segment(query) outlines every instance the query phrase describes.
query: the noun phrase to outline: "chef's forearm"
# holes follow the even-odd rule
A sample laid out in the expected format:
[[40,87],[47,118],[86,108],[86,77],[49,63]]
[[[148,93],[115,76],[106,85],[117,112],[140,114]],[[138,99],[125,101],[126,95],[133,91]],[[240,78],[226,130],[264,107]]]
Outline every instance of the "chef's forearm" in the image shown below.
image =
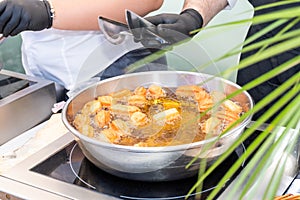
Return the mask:
[[164,0],[111,0],[107,1],[101,0],[51,0],[55,13],[53,21],[53,28],[68,30],[99,30],[98,21],[97,22],[98,16],[101,16],[125,23],[125,9],[129,9],[142,16],[146,15],[146,14],[159,8]]
[[185,0],[184,7],[183,5],[183,10],[190,8],[192,8],[196,10],[202,15],[203,21],[203,26],[204,26],[218,13],[222,10],[228,5],[228,1],[226,0]]

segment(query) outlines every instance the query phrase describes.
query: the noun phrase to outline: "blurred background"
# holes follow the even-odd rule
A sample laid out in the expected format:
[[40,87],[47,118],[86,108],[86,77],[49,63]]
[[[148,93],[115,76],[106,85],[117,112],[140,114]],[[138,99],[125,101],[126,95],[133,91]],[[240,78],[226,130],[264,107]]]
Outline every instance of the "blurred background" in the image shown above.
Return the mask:
[[18,35],[18,36],[6,38],[0,45],[0,61],[3,67],[3,69],[5,69],[17,72],[24,73],[24,70],[22,66],[21,59],[21,43],[22,41],[21,36]]

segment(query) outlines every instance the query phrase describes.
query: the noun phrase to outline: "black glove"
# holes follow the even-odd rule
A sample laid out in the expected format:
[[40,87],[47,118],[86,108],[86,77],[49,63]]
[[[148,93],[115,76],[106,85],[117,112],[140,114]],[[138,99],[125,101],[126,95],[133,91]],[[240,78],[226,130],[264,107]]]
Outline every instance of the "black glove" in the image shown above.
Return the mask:
[[46,28],[50,28],[52,25],[52,17],[51,8],[49,2],[45,0],[44,1],[36,0],[2,0],[0,3],[0,31],[5,37],[9,36],[13,36],[18,34],[23,31],[29,30],[36,31],[42,30]]
[[157,26],[157,33],[164,38],[172,43],[175,43],[180,41],[188,37],[191,37],[195,35],[195,33],[192,34],[191,32],[198,29],[202,27],[203,23],[203,19],[200,13],[193,9],[187,9],[185,10],[179,14],[159,14],[155,16],[151,16],[146,18],[144,18],[153,24]]

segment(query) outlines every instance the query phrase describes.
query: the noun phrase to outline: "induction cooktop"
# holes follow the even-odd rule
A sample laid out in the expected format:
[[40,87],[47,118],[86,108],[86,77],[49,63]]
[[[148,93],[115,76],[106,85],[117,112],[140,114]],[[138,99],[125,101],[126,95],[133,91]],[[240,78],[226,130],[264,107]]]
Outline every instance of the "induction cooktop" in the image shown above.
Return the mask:
[[[103,171],[92,164],[83,154],[77,143],[76,138],[69,132],[67,132],[56,140],[12,168],[8,171],[0,175],[0,188],[3,188],[3,184],[6,184],[6,188],[11,186],[10,191],[14,191],[19,196],[26,199],[34,199],[42,197],[47,200],[54,199],[94,199],[109,200],[113,199],[160,200],[185,199],[193,200],[196,199],[204,199],[210,194],[224,174],[241,154],[245,152],[249,143],[243,143],[216,169],[212,173],[204,182],[201,192],[193,191],[190,196],[186,196],[188,192],[197,180],[197,176],[174,181],[158,182],[151,182],[135,181],[114,176]],[[220,199],[226,199],[226,191],[230,190],[231,183],[234,182],[239,175],[247,166],[247,161],[244,162],[237,173],[221,187],[221,191],[219,195]],[[283,190],[277,191],[283,194],[286,190],[287,186],[291,184],[295,177],[287,174],[281,184]],[[14,189],[18,186],[18,190]]]
[[[221,166],[214,170],[212,174],[206,179],[200,192],[193,191],[191,195],[187,196],[188,192],[197,181],[197,176],[174,181],[156,182],[150,182],[138,181],[120,178],[105,172],[93,165],[83,154],[72,134],[68,132],[61,137],[36,154],[33,155],[14,167],[2,176],[12,179],[36,189],[42,190],[47,195],[54,194],[63,199],[144,199],[170,200],[175,199],[205,199],[216,186],[218,182],[243,151],[245,147],[241,146],[224,161]],[[226,184],[221,188],[222,192],[232,180],[228,180]],[[241,165],[241,170],[244,168]]]
[[[117,177],[109,174],[96,167],[86,158],[84,156],[76,142],[74,140],[58,152],[32,168],[31,171],[71,184],[89,189],[92,191],[123,199],[185,199],[185,198],[189,191],[197,181],[197,176],[180,180],[160,182],[152,182],[136,181]],[[205,199],[211,190],[215,188],[218,182],[235,161],[238,157],[238,153],[234,152],[207,178],[203,185],[201,192],[195,192],[190,195],[188,199]]]

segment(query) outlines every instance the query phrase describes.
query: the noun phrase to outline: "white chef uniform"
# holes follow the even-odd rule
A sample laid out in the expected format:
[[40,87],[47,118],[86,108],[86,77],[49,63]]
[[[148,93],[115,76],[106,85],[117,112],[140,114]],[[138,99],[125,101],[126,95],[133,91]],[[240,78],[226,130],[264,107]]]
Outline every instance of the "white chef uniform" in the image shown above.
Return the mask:
[[[105,42],[104,35],[99,31],[75,31],[59,30],[51,28],[41,31],[34,32],[30,31],[21,32],[22,40],[22,60],[25,71],[28,75],[45,78],[46,79],[51,80],[57,83],[57,88],[64,88],[68,90],[74,89],[74,87],[78,81],[78,77],[83,71],[82,66],[89,56],[97,49],[98,52],[101,47],[101,44]],[[229,9],[233,7],[237,0],[228,0],[228,5],[226,9]],[[114,54],[108,49],[104,49],[100,51],[104,53]],[[110,63],[105,63],[108,65],[114,62],[117,57],[110,60]],[[108,48],[105,44],[103,48]]]
[[22,60],[24,69],[27,74],[52,80],[69,90],[73,87],[77,79],[78,74],[87,57],[99,46],[106,40],[100,31],[70,31],[51,29],[41,31],[35,32],[34,33],[30,31],[21,33],[22,39]]

